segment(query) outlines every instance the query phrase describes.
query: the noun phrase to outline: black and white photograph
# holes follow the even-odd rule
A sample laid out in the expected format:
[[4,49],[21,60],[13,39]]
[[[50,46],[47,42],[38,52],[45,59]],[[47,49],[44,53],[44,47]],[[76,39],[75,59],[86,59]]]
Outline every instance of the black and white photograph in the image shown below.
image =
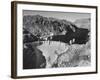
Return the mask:
[[90,36],[91,30],[91,14],[87,13],[83,13],[65,12],[57,12],[47,11],[49,12],[43,11],[37,11],[27,10],[23,10],[23,69],[28,69],[47,68],[51,68],[70,67],[78,67],[85,66],[83,67],[90,66],[91,66],[91,34]]
[[38,77],[56,76],[71,75],[90,74],[97,73],[97,7],[95,6],[74,5],[66,4],[59,4],[45,3],[25,2],[15,1],[13,2],[12,3],[12,57],[11,55],[12,77],[15,78]]

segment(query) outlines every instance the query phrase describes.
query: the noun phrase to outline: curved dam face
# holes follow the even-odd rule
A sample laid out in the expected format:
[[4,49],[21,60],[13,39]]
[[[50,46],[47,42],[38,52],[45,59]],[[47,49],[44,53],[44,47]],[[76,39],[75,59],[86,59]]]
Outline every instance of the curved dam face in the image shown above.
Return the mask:
[[48,68],[52,67],[52,66],[57,59],[58,55],[59,55],[67,51],[68,49],[68,45],[66,43],[54,41],[43,41],[43,44],[39,46],[36,47],[41,51],[42,51],[42,53],[46,60],[46,68]]

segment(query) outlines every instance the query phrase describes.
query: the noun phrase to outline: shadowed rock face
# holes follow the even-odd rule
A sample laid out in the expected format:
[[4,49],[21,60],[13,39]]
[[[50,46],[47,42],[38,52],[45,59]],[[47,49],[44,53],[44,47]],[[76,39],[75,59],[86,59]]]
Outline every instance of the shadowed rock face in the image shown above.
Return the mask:
[[23,38],[23,43],[27,43],[37,41],[39,40],[39,38],[28,31],[24,28],[23,29],[23,36],[24,40]]
[[46,62],[45,58],[40,50],[35,47],[34,47],[30,44],[24,44],[23,57],[23,69],[30,69],[41,68],[45,68],[46,64]]
[[74,24],[66,20],[62,20],[53,18],[49,18],[38,15],[26,15],[28,16],[23,16],[23,25],[25,29],[26,29],[34,35],[39,35],[40,37],[49,36],[50,36],[51,32],[52,33],[55,35],[62,34],[63,31],[70,32],[70,31],[74,31],[76,27],[77,28],[78,27],[74,26]]
[[[43,40],[45,40],[44,37],[48,38],[48,40],[57,41],[66,42],[64,43],[73,44],[84,44],[88,41],[89,35],[88,37],[89,30],[87,29],[82,28],[78,28],[74,23],[64,20],[61,20],[53,18],[52,19],[50,18],[45,17],[38,15],[30,16],[28,15],[23,17],[24,24],[23,24],[25,29],[28,30],[29,33],[31,33],[30,35],[24,34],[24,42],[28,42],[29,40],[29,42],[41,40],[42,41]],[[50,36],[51,32],[52,34],[54,35]],[[62,33],[65,32],[65,34]],[[49,38],[52,37],[52,39]],[[41,39],[40,38],[41,36]]]
[[75,44],[87,44],[85,43],[89,40],[89,36],[88,33],[89,35],[89,30],[87,29],[79,28],[79,30],[78,28],[74,34],[73,32],[73,36],[75,39]]
[[[70,44],[86,44],[87,40],[88,42],[89,37],[88,33],[90,32],[86,29],[78,28],[78,30],[77,28],[75,32],[70,32],[64,35],[56,35],[52,36],[52,39],[50,40],[55,41],[59,41],[64,42]],[[74,39],[74,41],[73,42],[69,42],[72,40]]]
[[36,37],[38,36],[35,36],[25,29],[23,29],[23,44],[24,42],[23,49],[23,69],[30,69],[41,68],[45,68],[46,64],[46,60],[42,53],[42,51],[41,51],[35,47],[38,47],[36,46],[43,44],[40,42],[32,44],[32,42],[38,41],[40,39]]

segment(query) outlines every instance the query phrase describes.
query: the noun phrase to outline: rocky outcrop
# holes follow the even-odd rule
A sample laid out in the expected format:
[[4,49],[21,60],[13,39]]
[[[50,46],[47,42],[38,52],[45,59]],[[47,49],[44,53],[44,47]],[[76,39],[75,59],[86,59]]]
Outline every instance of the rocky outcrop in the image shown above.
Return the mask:
[[[49,18],[38,15],[26,15],[28,16],[24,16],[23,19],[23,23],[24,29],[25,29],[29,32],[31,33],[31,37],[33,37],[32,40],[29,36],[29,39],[34,41],[38,40],[36,41],[41,40],[46,40],[48,39],[54,41],[59,41],[71,44],[84,44],[88,41],[89,35],[88,36],[89,30],[84,28],[79,28],[73,23],[66,20],[61,20],[54,18]],[[80,25],[82,21],[85,23],[88,21],[80,20]],[[28,38],[26,35],[25,38]],[[51,37],[52,37],[52,39],[48,38]],[[75,40],[74,41],[74,42],[71,41]],[[77,21],[76,22],[77,24]]]
[[89,42],[85,45],[78,45],[76,44],[69,46],[67,51],[63,53],[62,53],[59,55],[58,56],[55,62],[52,66],[53,67],[73,67],[86,66],[90,66],[91,64],[91,59],[90,46],[90,42]]
[[77,27],[72,23],[68,21],[64,20],[61,20],[53,18],[49,18],[38,15],[32,15],[34,16],[30,15],[26,15],[28,16],[23,16],[23,25],[25,29],[26,29],[34,35],[41,37],[46,37],[51,35],[51,33],[54,35],[59,35],[65,33],[63,32],[67,33],[70,32],[74,32],[75,31]]

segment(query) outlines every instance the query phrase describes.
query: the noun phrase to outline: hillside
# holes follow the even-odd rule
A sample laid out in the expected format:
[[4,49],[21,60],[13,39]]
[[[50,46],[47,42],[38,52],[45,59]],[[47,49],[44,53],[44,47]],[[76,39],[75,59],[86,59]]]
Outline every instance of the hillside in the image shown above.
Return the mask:
[[26,15],[28,16],[23,16],[23,25],[25,29],[26,29],[34,35],[41,37],[47,37],[51,35],[51,34],[56,35],[61,35],[71,31],[73,31],[71,32],[75,31],[75,28],[77,28],[74,24],[68,21],[64,20],[60,20],[55,18],[50,17],[46,18],[48,17],[44,17],[39,15],[32,15],[34,16],[30,15]]

